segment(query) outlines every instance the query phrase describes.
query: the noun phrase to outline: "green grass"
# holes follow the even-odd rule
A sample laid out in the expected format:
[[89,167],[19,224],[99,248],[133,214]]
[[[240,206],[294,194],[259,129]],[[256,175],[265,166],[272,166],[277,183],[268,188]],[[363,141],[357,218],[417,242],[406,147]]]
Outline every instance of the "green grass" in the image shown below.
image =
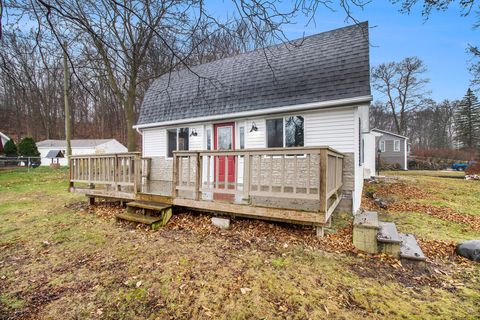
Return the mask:
[[[436,286],[421,285],[413,278],[419,275],[415,272],[402,279],[396,269],[380,262],[376,264],[355,256],[326,252],[306,246],[292,244],[284,246],[288,239],[278,242],[275,238],[247,237],[240,231],[231,230],[202,233],[192,230],[177,230],[162,228],[156,232],[139,229],[83,211],[68,209],[65,205],[86,200],[81,195],[67,193],[66,170],[53,171],[47,168],[40,168],[30,172],[24,170],[0,171],[0,318],[77,319],[311,319],[335,318],[342,319],[409,319],[413,318],[462,319],[475,319],[479,317],[480,267],[472,265],[437,265],[444,273],[435,275]],[[340,214],[334,221],[331,232],[346,225],[348,214]],[[414,221],[406,221],[403,225],[415,230]],[[466,283],[452,290],[451,281]],[[430,237],[441,237],[440,231]],[[241,288],[250,289],[243,294]],[[420,272],[421,278],[429,275]],[[293,233],[296,229],[285,227]],[[428,224],[433,221],[421,220]]]
[[[467,215],[480,216],[480,183],[477,181],[465,181],[463,172],[430,171],[391,171],[381,173],[393,177],[397,177],[402,181],[414,185],[420,189],[429,193],[432,198],[422,199],[414,199],[406,200],[400,195],[391,196],[397,201],[403,201],[417,203],[442,208],[451,208],[455,213]],[[479,232],[469,228],[469,226],[461,223],[443,220],[426,214],[421,212],[407,212],[395,213],[386,211],[382,215],[382,219],[390,221],[394,221],[402,232],[406,232],[413,233],[421,237],[429,239],[438,239],[452,241],[460,241],[479,238]]]

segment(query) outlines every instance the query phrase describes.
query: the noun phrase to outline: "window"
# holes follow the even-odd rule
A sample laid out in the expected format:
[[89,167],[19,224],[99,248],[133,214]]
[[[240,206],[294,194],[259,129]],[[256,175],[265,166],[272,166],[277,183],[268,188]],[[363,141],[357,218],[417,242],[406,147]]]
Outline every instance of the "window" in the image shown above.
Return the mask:
[[245,149],[245,127],[241,126],[240,128],[239,126],[239,145],[240,149]]
[[167,156],[169,157],[173,157],[173,151],[175,151],[177,147],[177,130],[175,129],[171,129],[167,130]]
[[206,144],[207,150],[211,150],[211,129],[207,129],[206,132]]
[[167,132],[167,157],[173,157],[173,151],[178,150],[189,150],[189,129],[187,128],[181,128],[177,129],[168,129]]
[[278,118],[280,119],[269,119],[266,121],[267,137],[267,147],[270,148],[279,147],[283,147],[283,118]]
[[381,152],[385,152],[385,141],[383,140],[381,141],[380,142],[380,150]]
[[289,116],[289,117],[274,119],[269,119],[266,121],[267,139],[267,148],[280,147],[297,147],[304,146],[304,118],[301,116]]
[[300,116],[285,117],[285,147],[297,147],[304,146],[304,117]]
[[400,140],[394,140],[394,152],[400,152]]

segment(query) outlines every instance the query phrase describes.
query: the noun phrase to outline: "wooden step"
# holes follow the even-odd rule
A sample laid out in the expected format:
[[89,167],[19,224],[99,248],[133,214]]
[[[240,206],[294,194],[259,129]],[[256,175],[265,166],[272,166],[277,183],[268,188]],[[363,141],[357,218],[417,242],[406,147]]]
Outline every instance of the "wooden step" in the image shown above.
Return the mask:
[[400,233],[400,238],[402,241],[400,249],[400,257],[403,259],[422,262],[426,260],[426,258],[424,254],[418,244],[413,234],[404,234]]
[[114,216],[119,219],[145,224],[149,224],[150,225],[161,221],[163,217],[157,216],[152,216],[134,213],[118,213]]
[[399,245],[402,241],[397,230],[395,223],[391,222],[379,222],[379,226],[380,228],[378,231],[377,236],[377,240],[378,242],[387,243],[399,243]]
[[170,204],[159,203],[157,202],[139,201],[128,202],[127,207],[150,210],[157,211],[161,211],[168,208],[172,208]]

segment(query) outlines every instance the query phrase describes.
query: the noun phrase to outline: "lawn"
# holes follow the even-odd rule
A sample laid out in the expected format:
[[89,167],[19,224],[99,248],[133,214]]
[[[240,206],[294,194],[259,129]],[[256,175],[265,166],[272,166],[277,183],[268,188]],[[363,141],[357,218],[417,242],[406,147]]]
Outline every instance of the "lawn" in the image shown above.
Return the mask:
[[[83,196],[67,193],[66,170],[51,171],[47,168],[39,168],[29,172],[25,170],[0,171],[0,319],[295,319],[426,319],[479,319],[480,268],[477,264],[451,259],[429,261],[426,269],[409,268],[383,256],[370,257],[356,252],[349,247],[349,217],[344,214],[338,214],[326,240],[317,240],[312,229],[248,220],[234,220],[231,230],[218,230],[211,226],[208,216],[180,212],[173,217],[167,226],[155,232],[127,223],[118,223],[112,216],[120,207],[107,204],[88,207]],[[401,174],[404,183],[422,188],[435,196],[435,205],[450,207],[456,214],[477,216],[480,207],[479,184],[468,184],[463,180],[422,173]],[[426,239],[452,241],[479,235],[460,223],[450,232],[448,223],[431,215],[418,212],[409,217],[404,212],[386,213],[382,215],[399,223],[401,231],[411,231]],[[407,201],[423,203],[425,199]]]

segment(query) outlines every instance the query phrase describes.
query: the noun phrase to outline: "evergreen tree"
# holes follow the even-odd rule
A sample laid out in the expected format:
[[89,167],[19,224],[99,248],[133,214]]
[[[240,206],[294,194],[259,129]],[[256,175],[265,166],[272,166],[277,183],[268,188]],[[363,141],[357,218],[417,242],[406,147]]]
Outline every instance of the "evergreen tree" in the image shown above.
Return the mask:
[[457,139],[462,148],[471,149],[475,148],[480,140],[480,103],[471,89],[469,88],[465,96],[461,102],[456,113],[456,125]]
[[[18,146],[18,154],[24,157],[40,157],[40,154],[33,138],[29,137],[24,137],[26,138],[22,139]],[[31,159],[29,164],[35,167],[40,164],[40,159]]]
[[27,137],[23,139],[22,139],[18,146],[18,151],[19,155],[26,157],[37,157],[41,156],[36,145],[35,141],[31,137]]
[[17,147],[14,142],[13,139],[9,139],[11,140],[7,141],[4,147],[4,152],[7,157],[15,157],[18,155],[17,151]]

